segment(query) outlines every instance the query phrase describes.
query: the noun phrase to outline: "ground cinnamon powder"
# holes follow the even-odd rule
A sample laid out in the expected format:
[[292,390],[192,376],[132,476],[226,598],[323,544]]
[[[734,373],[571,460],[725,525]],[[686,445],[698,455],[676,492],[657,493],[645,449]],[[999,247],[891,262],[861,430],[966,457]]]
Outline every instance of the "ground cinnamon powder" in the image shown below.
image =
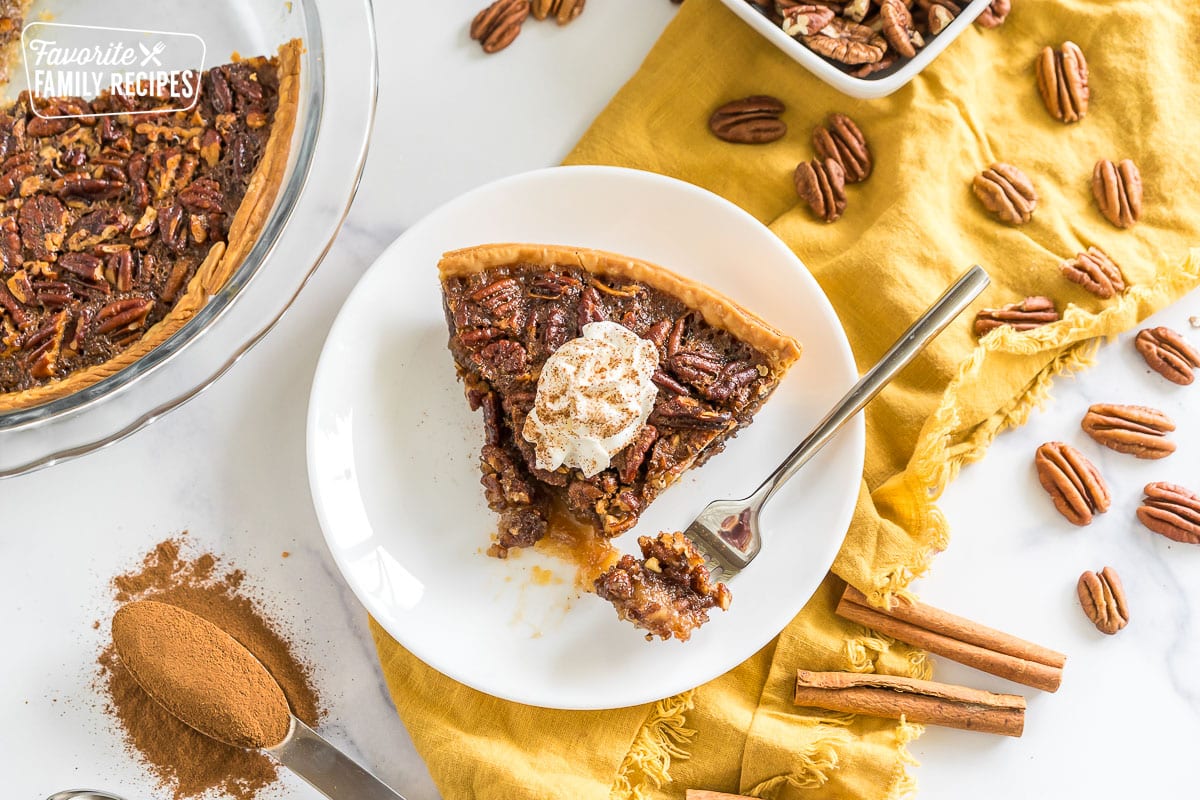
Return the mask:
[[[199,616],[230,634],[264,665],[281,688],[294,714],[312,727],[318,723],[322,710],[308,667],[293,654],[291,646],[242,590],[244,574],[237,570],[225,570],[214,555],[205,554],[189,558],[182,553],[183,539],[164,540],[148,555],[138,569],[113,579],[114,598],[121,603],[147,599],[172,604]],[[106,708],[121,726],[130,752],[141,760],[163,788],[171,792],[176,800],[195,797],[211,791],[239,800],[250,800],[277,778],[277,765],[266,755],[220,743],[183,724],[142,690],[110,646],[100,656],[99,686],[107,696]]]
[[172,604],[142,599],[119,608],[112,622],[113,645],[121,661],[143,689],[184,723],[214,739],[241,748],[264,748],[276,746],[288,736],[291,720],[288,703],[277,683],[253,655],[229,635],[205,619]]

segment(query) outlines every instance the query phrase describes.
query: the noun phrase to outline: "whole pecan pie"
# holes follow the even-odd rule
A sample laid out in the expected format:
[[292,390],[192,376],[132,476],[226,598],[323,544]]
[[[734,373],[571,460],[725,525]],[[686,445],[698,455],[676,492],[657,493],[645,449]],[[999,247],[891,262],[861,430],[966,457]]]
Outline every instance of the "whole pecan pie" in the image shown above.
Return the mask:
[[213,68],[190,78],[199,100],[188,110],[164,109],[164,98],[110,90],[89,101],[77,97],[39,98],[37,115],[26,92],[0,113],[0,411],[35,406],[88,387],[137,361],[182,327],[230,277],[255,242],[269,214],[285,170],[297,108],[301,44],[297,39],[281,47],[276,58],[256,57]]
[[[715,291],[648,262],[593,250],[528,244],[495,244],[446,253],[439,264],[451,351],[471,408],[482,412],[486,438],[481,453],[482,482],[489,507],[499,515],[499,529],[488,553],[504,559],[512,549],[532,546],[563,520],[585,527],[594,538],[609,539],[633,528],[646,508],[687,470],[702,465],[754,417],[801,351],[798,343]],[[554,408],[582,417],[587,405],[550,386],[561,375],[587,374],[625,410],[645,399],[641,414],[617,435],[598,434],[582,450],[592,454],[599,441],[617,449],[575,462],[547,459],[556,442],[536,435]],[[605,591],[604,596],[622,597],[624,619],[657,621],[653,630],[663,636],[695,626],[664,623],[655,608],[631,608],[636,597],[650,603],[669,595],[677,602],[688,587],[708,588],[705,568],[680,555],[687,578],[666,592],[651,561],[650,591]],[[596,363],[597,356],[554,366],[584,339],[603,337],[614,339],[644,359],[633,369],[626,363]],[[676,603],[681,608],[728,606],[728,589],[723,594]],[[636,392],[626,385],[636,380],[636,369],[642,369],[645,384]],[[608,352],[587,347],[578,352]]]

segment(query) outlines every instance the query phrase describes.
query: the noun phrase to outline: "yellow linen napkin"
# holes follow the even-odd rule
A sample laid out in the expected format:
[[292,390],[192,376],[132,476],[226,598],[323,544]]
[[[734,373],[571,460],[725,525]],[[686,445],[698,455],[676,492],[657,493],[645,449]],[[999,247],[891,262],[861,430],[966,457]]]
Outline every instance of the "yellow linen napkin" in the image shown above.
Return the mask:
[[[969,29],[912,84],[883,101],[853,101],[829,89],[755,34],[715,0],[688,0],[636,75],[604,111],[569,158],[570,163],[616,164],[656,171],[704,186],[747,209],[791,245],[818,280],[840,314],[861,369],[872,365],[907,324],[967,266],[980,262],[994,278],[978,308],[1045,293],[1066,309],[1064,321],[1025,335],[1001,331],[978,346],[965,315],[868,408],[865,480],[852,526],[831,574],[805,609],[771,645],[728,674],[691,692],[644,707],[593,713],[543,711],[488,698],[435,673],[374,628],[379,654],[398,709],[445,798],[681,798],[689,786],[774,798],[893,798],[910,789],[904,744],[919,731],[913,726],[861,717],[797,714],[790,701],[796,668],[928,675],[924,654],[877,637],[831,613],[845,580],[874,597],[902,590],[948,542],[948,530],[934,503],[960,466],[975,459],[1000,430],[1021,423],[1057,373],[1086,366],[1099,341],[1127,329],[1200,283],[1200,253],[1188,254],[1200,238],[1200,150],[1194,143],[1200,128],[1200,8],[1190,0],[1021,0],[1000,30]],[[868,183],[850,188],[845,218],[830,226],[815,221],[793,192],[791,174],[798,162],[812,158],[810,131],[833,110],[853,116],[869,139],[876,165]],[[1078,42],[1090,62],[1093,93],[1090,113],[1079,125],[1058,124],[1042,107],[1032,68],[1040,48],[1067,39]],[[764,147],[735,146],[715,140],[705,126],[713,107],[758,92],[777,95],[787,104],[788,137]],[[1041,199],[1030,225],[1005,227],[985,215],[969,189],[972,177],[997,159],[1013,163],[1032,177]],[[1096,211],[1088,188],[1093,164],[1099,158],[1134,158],[1146,183],[1145,216],[1131,231],[1113,229]],[[1061,277],[1058,263],[1091,245],[1100,246],[1121,265],[1131,288],[1119,299],[1101,301]]]

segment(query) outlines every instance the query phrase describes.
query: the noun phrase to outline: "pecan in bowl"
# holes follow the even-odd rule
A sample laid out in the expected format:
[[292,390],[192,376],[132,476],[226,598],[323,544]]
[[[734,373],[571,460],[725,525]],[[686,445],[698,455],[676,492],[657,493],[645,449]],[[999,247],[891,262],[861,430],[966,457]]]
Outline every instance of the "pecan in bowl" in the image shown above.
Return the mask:
[[834,18],[829,25],[815,33],[802,37],[801,41],[822,56],[844,65],[858,65],[875,63],[883,58],[888,48],[888,41],[870,27],[841,18]]
[[[732,7],[749,5],[758,13],[750,24],[799,61],[811,65],[769,29],[774,27],[822,58],[840,72],[857,79],[882,80],[919,55],[936,37],[955,34],[946,32],[971,4],[973,0],[724,0]],[[996,27],[1011,10],[1010,0],[994,0],[976,21],[983,27]],[[819,71],[813,70],[835,86],[858,96],[879,96],[879,92],[861,94]],[[881,92],[885,95],[901,85],[897,83]],[[981,0],[975,0],[975,9],[979,8]]]
[[986,9],[976,18],[976,24],[981,27],[990,29],[999,27],[1005,22],[1012,9],[1012,4],[1011,0],[992,0]]
[[924,39],[915,26],[913,17],[903,0],[883,0],[880,9],[880,21],[885,39],[900,56],[910,58],[916,55],[917,49],[924,46]]
[[830,6],[809,4],[801,4],[788,7],[783,9],[780,24],[785,33],[793,37],[812,35],[817,33],[832,23],[836,15],[836,10]]

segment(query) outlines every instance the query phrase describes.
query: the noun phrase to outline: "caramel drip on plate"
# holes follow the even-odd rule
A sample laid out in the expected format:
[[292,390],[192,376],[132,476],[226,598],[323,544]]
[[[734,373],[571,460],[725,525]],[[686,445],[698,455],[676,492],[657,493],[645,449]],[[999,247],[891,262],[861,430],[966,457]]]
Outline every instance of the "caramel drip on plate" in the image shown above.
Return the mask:
[[550,506],[546,536],[534,546],[540,551],[576,566],[575,586],[579,589],[590,592],[594,590],[594,581],[618,560],[620,554],[610,541],[598,535],[591,525],[578,521],[561,503],[555,502]]

